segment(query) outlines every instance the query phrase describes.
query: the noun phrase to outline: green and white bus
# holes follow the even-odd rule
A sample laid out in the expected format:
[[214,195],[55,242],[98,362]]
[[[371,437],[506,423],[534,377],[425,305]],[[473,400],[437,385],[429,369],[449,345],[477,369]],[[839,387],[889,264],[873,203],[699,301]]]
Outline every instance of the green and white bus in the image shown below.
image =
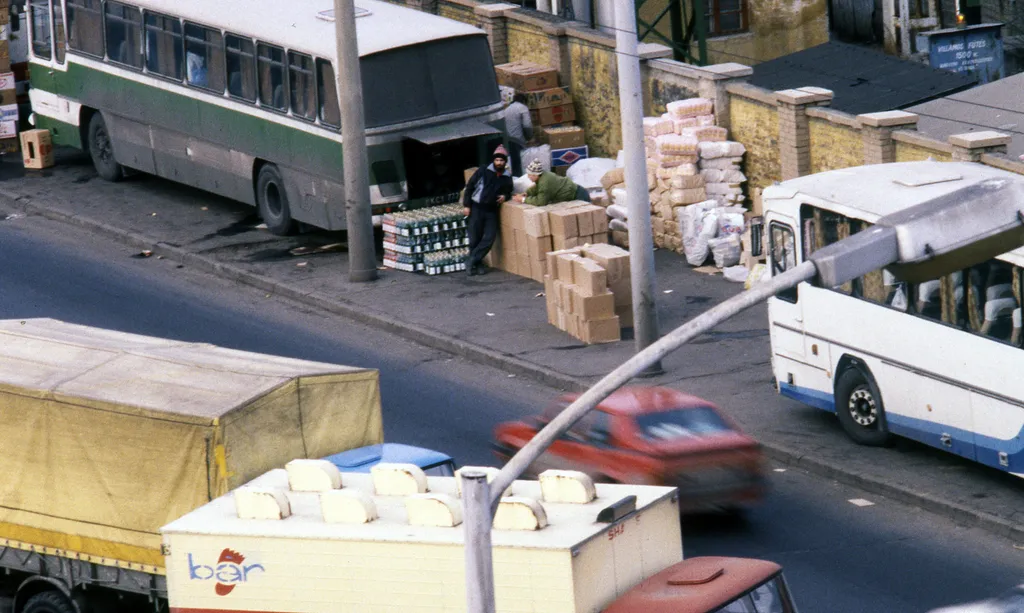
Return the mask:
[[[299,222],[329,230],[345,229],[340,118],[336,80],[337,51],[332,0],[49,0],[29,0],[31,99],[35,126],[51,130],[54,142],[87,150],[101,178],[117,181],[130,169],[160,176],[256,206],[271,232],[290,234]],[[371,176],[371,204],[374,214],[454,201],[464,186],[463,169],[480,164],[503,138],[502,105],[485,32],[467,24],[375,0],[358,0],[357,25]]]

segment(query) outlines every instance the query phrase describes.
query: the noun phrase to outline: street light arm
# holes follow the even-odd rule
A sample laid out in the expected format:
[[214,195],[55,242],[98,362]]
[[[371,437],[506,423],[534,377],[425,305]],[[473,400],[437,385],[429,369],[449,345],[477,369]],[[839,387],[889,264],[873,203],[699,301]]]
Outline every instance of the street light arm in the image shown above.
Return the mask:
[[815,263],[807,261],[727,300],[678,327],[607,375],[561,412],[520,450],[510,460],[499,472],[490,485],[492,514],[497,507],[501,495],[552,443],[566,432],[569,428],[617,389],[682,345],[713,328],[722,322],[784,290],[789,289],[813,278],[817,272]]

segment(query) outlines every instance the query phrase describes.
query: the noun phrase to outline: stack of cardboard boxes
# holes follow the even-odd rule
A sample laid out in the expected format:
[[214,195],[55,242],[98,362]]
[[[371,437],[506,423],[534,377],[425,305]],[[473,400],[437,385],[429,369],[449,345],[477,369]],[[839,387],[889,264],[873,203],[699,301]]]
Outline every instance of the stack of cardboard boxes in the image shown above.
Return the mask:
[[581,201],[575,201],[539,207],[512,202],[504,204],[501,209],[500,236],[485,261],[486,265],[542,282],[548,272],[548,252],[607,242],[607,217],[604,209]]
[[632,301],[630,279],[629,252],[605,243],[554,251],[546,255],[549,272],[544,278],[548,322],[587,344],[621,341],[621,327],[632,327]]
[[10,42],[10,0],[0,0],[0,153],[12,153],[18,151],[18,110],[15,75],[11,71]]
[[564,175],[568,168],[577,160],[589,157],[583,128],[573,125],[575,118],[575,110],[572,97],[565,87],[559,87],[557,70],[529,62],[514,62],[495,66],[499,85],[510,87],[526,97],[526,105],[530,110],[536,140],[551,147],[551,166],[554,171]]

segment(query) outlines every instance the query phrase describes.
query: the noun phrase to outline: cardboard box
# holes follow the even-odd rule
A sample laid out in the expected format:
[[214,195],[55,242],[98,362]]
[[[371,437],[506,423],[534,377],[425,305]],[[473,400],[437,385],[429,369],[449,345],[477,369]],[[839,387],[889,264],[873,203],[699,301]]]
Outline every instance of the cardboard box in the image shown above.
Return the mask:
[[610,292],[601,293],[594,296],[585,296],[577,292],[573,294],[574,303],[573,310],[578,315],[585,321],[589,320],[609,318],[615,316],[614,295]]
[[590,237],[588,241],[589,245],[604,244],[608,244],[608,235],[607,231],[595,234]]
[[529,236],[538,237],[551,236],[551,230],[548,216],[549,212],[542,208],[538,208],[534,207],[523,212],[524,230]]
[[545,108],[530,110],[531,118],[535,126],[545,126],[567,122],[574,121],[576,117],[574,105],[570,104],[564,104]]
[[608,318],[591,320],[583,322],[581,329],[582,340],[589,344],[593,344],[615,342],[621,340],[621,331],[619,317],[610,317]]
[[552,240],[551,236],[542,236],[540,237],[526,236],[527,248],[527,252],[531,261],[537,261],[544,262],[546,267],[547,253],[553,251],[552,244]]
[[534,280],[542,283],[544,278],[547,274],[547,263],[545,259],[537,260],[531,260],[530,264],[531,270],[530,277]]
[[501,232],[499,232],[491,249],[484,258],[483,263],[485,266],[501,270],[505,270],[503,237]]
[[581,259],[579,255],[572,253],[562,253],[557,257],[556,278],[560,281],[566,284],[573,284],[575,279],[574,274],[574,261]]
[[518,92],[529,92],[540,91],[559,87],[557,71],[549,67],[529,62],[520,61],[496,66],[495,70],[499,85],[511,87]]
[[619,319],[621,328],[632,328],[634,324],[632,306],[631,304],[629,305],[615,306],[615,312]]
[[51,136],[49,130],[35,129],[26,131],[21,134],[21,144],[24,166],[29,169],[42,169],[52,167],[54,163],[54,153]]
[[559,304],[562,311],[568,314],[572,313],[573,302],[571,297],[573,292],[574,287],[572,284],[561,282],[558,287],[559,291]]
[[547,126],[541,128],[541,141],[550,146],[552,150],[558,150],[586,146],[584,128],[577,126]]
[[582,247],[586,242],[585,238],[577,237],[572,237],[564,239],[565,248],[575,248]]
[[515,229],[513,232],[514,248],[514,253],[517,255],[528,255],[529,251],[529,244],[528,237],[524,231],[520,229]]
[[516,256],[517,275],[531,278],[532,270],[531,262],[528,253],[517,253]]
[[582,296],[595,296],[606,292],[608,288],[607,274],[604,268],[597,262],[588,258],[578,258],[573,261],[573,275],[574,283],[577,287],[579,292]]
[[[17,147],[18,122],[16,121],[0,121],[0,139],[15,139],[15,150]],[[10,151],[8,149],[4,151]]]
[[555,88],[533,91],[526,91],[522,92],[526,98],[526,106],[532,110],[574,103],[568,91],[565,87],[557,87]]
[[576,214],[571,208],[560,208],[549,212],[549,221],[551,234],[558,238],[567,238],[579,236],[579,229]]
[[583,145],[584,146],[556,150],[554,149],[551,150],[551,160],[552,168],[556,169],[563,167],[568,167],[580,160],[588,158],[589,150],[587,146]]
[[6,72],[4,73],[0,73],[0,90],[15,89],[16,85],[16,78],[13,72]]
[[599,263],[606,271],[609,283],[622,280],[624,278],[628,281],[630,274],[630,267],[629,252],[621,248],[611,245],[596,244],[585,250],[585,256]]
[[598,205],[594,205],[594,209],[592,211],[592,220],[594,228],[594,234],[606,234],[608,230],[608,225],[609,219],[606,210]]

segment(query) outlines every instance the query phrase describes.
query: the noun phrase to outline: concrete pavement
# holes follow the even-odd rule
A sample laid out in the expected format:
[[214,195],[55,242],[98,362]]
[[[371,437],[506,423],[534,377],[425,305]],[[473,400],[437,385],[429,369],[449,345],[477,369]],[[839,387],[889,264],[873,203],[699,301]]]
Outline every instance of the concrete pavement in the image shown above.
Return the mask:
[[[319,231],[282,239],[259,229],[251,208],[153,177],[137,176],[115,185],[101,181],[82,155],[61,151],[57,167],[41,172],[23,171],[17,158],[0,164],[0,209],[61,219],[172,260],[383,329],[428,346],[499,367],[512,376],[528,377],[560,389],[583,389],[632,355],[632,341],[588,347],[547,324],[541,284],[500,272],[470,279],[460,274],[431,277],[382,269],[380,281],[369,284],[349,284],[345,252],[292,256],[294,247],[336,244],[342,237]],[[857,447],[843,435],[834,417],[777,396],[770,386],[769,340],[764,308],[757,306],[666,358],[666,375],[644,382],[663,384],[703,396],[725,408],[780,461],[795,464],[830,478],[1004,535],[1024,544],[1024,481],[905,440],[888,450]],[[665,331],[741,290],[741,286],[693,271],[675,253],[656,252],[659,314]]]

